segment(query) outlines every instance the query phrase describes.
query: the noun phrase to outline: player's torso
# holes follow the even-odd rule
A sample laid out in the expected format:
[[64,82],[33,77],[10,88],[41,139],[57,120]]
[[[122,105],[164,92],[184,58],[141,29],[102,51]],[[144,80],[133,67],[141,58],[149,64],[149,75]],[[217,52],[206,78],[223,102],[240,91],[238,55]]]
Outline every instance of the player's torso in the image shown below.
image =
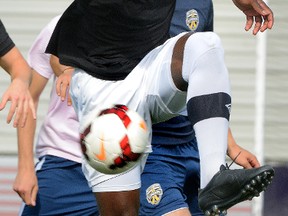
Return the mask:
[[[100,78],[112,80],[123,79],[148,52],[168,39],[170,22],[173,14],[175,4],[175,0],[143,0],[123,1],[115,0],[111,1],[103,0],[76,0],[70,8],[64,14],[62,18],[67,20],[62,24],[66,26],[67,32],[72,31],[66,35],[67,45],[72,43],[76,45],[75,49],[69,47],[69,55],[62,55],[68,59],[71,52],[81,58],[77,63],[79,67],[85,70],[92,75]],[[65,43],[62,39],[61,44]],[[74,57],[73,61],[77,60]]]

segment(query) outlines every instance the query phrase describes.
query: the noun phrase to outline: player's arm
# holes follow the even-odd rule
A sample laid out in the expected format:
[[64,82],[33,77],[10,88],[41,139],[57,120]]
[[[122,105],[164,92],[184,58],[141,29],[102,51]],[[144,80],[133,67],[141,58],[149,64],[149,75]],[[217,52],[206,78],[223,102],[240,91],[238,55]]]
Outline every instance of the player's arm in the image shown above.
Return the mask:
[[232,134],[231,129],[229,129],[228,136],[228,146],[227,155],[233,160],[236,158],[235,162],[244,168],[256,168],[260,166],[260,164],[255,155],[243,148],[238,145],[235,140]]
[[[35,206],[36,197],[38,190],[38,185],[37,178],[35,172],[34,165],[34,161],[33,146],[36,127],[36,122],[33,117],[31,110],[28,115],[25,127],[17,129],[18,147],[18,171],[14,183],[13,188],[27,205]],[[43,77],[39,74],[33,70],[33,76],[31,84],[29,89],[37,110],[40,95],[42,92],[48,81],[48,79]]]
[[11,106],[7,118],[7,123],[10,123],[14,114],[16,113],[14,120],[13,126],[18,127],[20,120],[21,122],[20,126],[24,126],[27,118],[29,107],[32,111],[32,115],[35,120],[36,116],[35,109],[29,90],[28,90],[31,78],[31,69],[26,61],[18,49],[15,45],[12,49],[11,49],[4,55],[0,59],[0,64],[3,69],[10,74],[11,78],[11,83],[9,87],[3,95],[0,105],[0,110],[4,109],[8,101],[11,101]]
[[274,16],[272,11],[263,0],[233,0],[234,4],[246,15],[246,21],[245,30],[247,31],[251,29],[254,23],[254,25],[253,34],[256,35],[259,31],[263,32],[267,29],[271,29],[273,27],[274,21]]
[[71,96],[70,98],[69,92],[69,88],[71,80],[72,75],[74,71],[74,69],[73,67],[60,64],[59,59],[59,58],[53,55],[51,55],[50,58],[50,62],[51,66],[53,69],[54,73],[58,78],[56,82],[56,91],[58,96],[60,96],[62,101],[64,101],[67,94],[67,103],[69,106],[72,105]]

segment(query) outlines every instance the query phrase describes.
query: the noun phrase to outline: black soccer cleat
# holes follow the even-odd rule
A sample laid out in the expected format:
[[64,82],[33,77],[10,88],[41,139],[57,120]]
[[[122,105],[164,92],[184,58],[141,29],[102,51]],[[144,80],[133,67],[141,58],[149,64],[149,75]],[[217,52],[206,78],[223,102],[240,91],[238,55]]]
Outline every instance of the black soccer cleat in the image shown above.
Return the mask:
[[221,165],[220,171],[216,173],[206,187],[200,190],[199,189],[199,193],[198,200],[200,209],[204,212],[206,216],[213,216],[222,214],[226,215],[226,210],[234,205],[246,200],[252,200],[253,197],[258,197],[262,191],[265,191],[268,185],[271,183],[274,176],[274,169],[268,165],[262,166],[258,168],[246,169],[240,169],[230,170],[228,166]]

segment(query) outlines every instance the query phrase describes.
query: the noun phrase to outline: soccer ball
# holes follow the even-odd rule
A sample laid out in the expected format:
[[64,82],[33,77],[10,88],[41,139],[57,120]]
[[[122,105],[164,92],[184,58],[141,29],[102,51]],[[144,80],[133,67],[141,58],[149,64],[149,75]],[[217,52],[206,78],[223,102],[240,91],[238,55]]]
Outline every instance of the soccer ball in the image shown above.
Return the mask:
[[102,110],[88,126],[81,137],[82,150],[87,161],[93,168],[102,173],[107,174],[116,174],[124,172],[134,167],[138,163],[148,144],[149,143],[147,125],[140,115],[136,112],[123,105],[114,105],[112,107]]

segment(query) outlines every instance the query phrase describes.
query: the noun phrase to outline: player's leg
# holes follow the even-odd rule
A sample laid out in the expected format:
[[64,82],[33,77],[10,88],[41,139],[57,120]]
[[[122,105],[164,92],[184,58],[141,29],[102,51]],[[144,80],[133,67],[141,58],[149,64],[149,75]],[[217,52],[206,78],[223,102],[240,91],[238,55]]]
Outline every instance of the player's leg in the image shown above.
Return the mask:
[[95,195],[99,209],[100,215],[107,216],[105,215],[114,216],[137,216],[139,211],[140,202],[139,197],[139,190],[141,186],[141,181],[140,176],[147,158],[147,155],[144,155],[141,159],[140,163],[128,171],[123,173],[113,175],[107,175],[100,173],[95,170],[85,161],[83,161],[82,169],[91,188]]
[[[141,159],[141,163],[138,164],[130,170],[125,173],[106,175],[95,170],[84,159],[82,169],[89,184],[95,194],[99,208],[100,215],[117,216],[137,216],[139,209],[139,189],[141,186],[141,181],[140,176],[147,157],[144,153]],[[88,124],[95,115],[94,115],[97,111],[111,106],[111,104],[125,104],[131,109],[136,108],[131,105],[130,107],[129,101],[133,101],[131,98],[138,100],[139,97],[133,97],[135,88],[135,92],[139,87],[137,79],[127,78],[125,80],[117,82],[97,79],[92,77],[81,70],[76,69],[72,78],[72,82],[70,90],[71,96],[73,101],[73,105],[77,113],[80,124],[80,133],[83,133]],[[150,143],[147,143],[147,149],[150,149]]]
[[138,212],[140,204],[139,198],[140,194],[139,189],[135,189],[135,190],[126,191],[112,192],[99,192],[95,193],[96,199],[99,206],[99,210],[101,214],[101,215],[118,216],[134,216],[138,215]]
[[[170,144],[152,144],[153,150],[149,155],[143,172],[141,176],[141,182],[142,182],[140,198],[141,202],[140,207],[140,216],[152,215],[185,216],[191,216],[186,201],[186,197],[183,191],[186,175],[188,171],[186,165],[190,157],[190,145],[186,143],[176,145]],[[191,182],[191,185],[198,181],[196,180]],[[195,198],[197,199],[197,193],[194,193]]]
[[[225,156],[227,145],[228,124],[231,104],[228,73],[224,61],[223,49],[219,37],[214,33],[209,32],[205,33],[196,33],[188,37],[186,35],[178,40],[174,48],[171,69],[173,82],[179,89],[184,90],[187,86],[187,106],[188,116],[194,128],[198,143],[201,165],[201,188],[205,188],[199,192],[199,204],[201,208],[209,216],[213,210],[217,214],[222,211],[244,200],[250,199],[259,194],[270,183],[274,173],[272,167],[268,166],[250,170],[229,170],[225,166],[221,166],[221,170],[217,172],[220,165],[225,163]],[[253,190],[244,190],[246,184],[249,189],[253,184]],[[233,178],[226,178],[233,175]],[[218,194],[213,196],[210,194]]]
[[229,113],[227,106],[231,106],[229,78],[227,70],[224,63],[223,52],[219,38],[213,33],[197,33],[191,35],[187,34],[178,40],[174,48],[171,66],[172,75],[175,85],[184,92],[187,88],[187,106],[188,116],[192,122],[197,138],[201,161],[201,189],[205,186],[216,172],[219,170],[220,165],[225,163],[225,156],[227,148],[228,123]]

